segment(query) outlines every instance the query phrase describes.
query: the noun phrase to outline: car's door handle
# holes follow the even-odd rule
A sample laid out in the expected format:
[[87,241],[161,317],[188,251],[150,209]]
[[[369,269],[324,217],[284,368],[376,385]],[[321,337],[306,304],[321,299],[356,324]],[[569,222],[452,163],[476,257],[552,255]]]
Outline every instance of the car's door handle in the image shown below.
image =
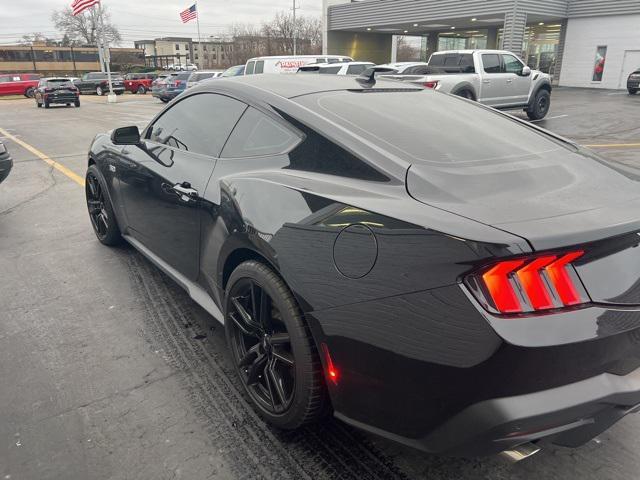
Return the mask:
[[180,199],[185,202],[189,202],[195,200],[198,196],[198,192],[196,189],[192,188],[189,182],[183,182],[170,186],[167,184],[162,185],[164,190],[177,194]]
[[490,80],[486,79],[484,81],[483,79],[483,84],[490,84],[491,82]]
[[512,83],[513,81],[513,79],[507,79],[506,82],[508,83]]

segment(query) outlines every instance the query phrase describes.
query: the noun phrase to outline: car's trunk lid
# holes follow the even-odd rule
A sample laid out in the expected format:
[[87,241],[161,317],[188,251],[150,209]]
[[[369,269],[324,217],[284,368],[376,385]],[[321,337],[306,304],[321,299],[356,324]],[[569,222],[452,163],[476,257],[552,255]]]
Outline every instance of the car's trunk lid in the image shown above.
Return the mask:
[[631,169],[610,164],[588,153],[559,148],[555,150],[521,156],[504,161],[481,161],[464,166],[439,164],[436,169],[427,163],[411,165],[407,177],[407,189],[411,196],[424,203],[509,232],[527,239],[536,251],[589,242],[640,229],[640,176]]
[[600,159],[563,149],[529,158],[515,159],[508,163],[483,163],[467,168],[430,168],[426,165],[411,165],[407,177],[407,189],[414,198],[424,203],[483,223],[526,239],[536,251],[561,249],[578,246],[585,251],[584,257],[573,263],[593,302],[623,305],[640,305],[640,193],[639,176],[629,167],[609,165]]

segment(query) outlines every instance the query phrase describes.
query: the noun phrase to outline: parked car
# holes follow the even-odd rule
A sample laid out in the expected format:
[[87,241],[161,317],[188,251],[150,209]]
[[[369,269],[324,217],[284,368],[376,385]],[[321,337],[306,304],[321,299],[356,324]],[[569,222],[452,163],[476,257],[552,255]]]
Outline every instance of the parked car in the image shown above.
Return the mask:
[[201,81],[213,78],[217,78],[221,76],[224,70],[202,70],[200,71],[192,72],[187,82],[187,88],[190,88],[196,85]]
[[24,74],[18,73],[16,74],[0,74],[0,96],[5,95],[23,95],[29,98],[31,98],[41,76],[37,74]]
[[192,71],[199,70],[197,66],[193,64],[171,64],[167,66],[168,71],[169,70],[180,71]]
[[[81,94],[96,94],[100,96],[109,93],[109,89],[107,73],[99,72],[91,72],[83,75],[82,79],[73,83],[79,90]],[[125,90],[124,79],[120,73],[116,72],[112,72],[111,75],[113,92],[117,95],[123,94]]]
[[245,66],[244,75],[248,75],[266,73],[296,73],[299,68],[311,63],[328,63],[349,62],[354,60],[350,57],[335,55],[301,55],[297,56],[269,56],[252,58],[247,61]]
[[405,74],[391,74],[391,77],[473,100],[495,108],[504,109],[523,109],[531,120],[539,120],[547,116],[551,103],[551,79],[549,75],[539,71],[533,71],[511,52],[496,50],[461,50],[459,51],[443,51],[432,54],[427,66],[418,67],[427,73]]
[[244,75],[245,65],[237,65],[229,68],[223,72],[220,76],[221,77],[231,77],[240,76]]
[[132,73],[124,76],[124,82],[125,90],[135,94],[144,94],[152,88],[152,83],[158,75],[154,73]]
[[305,73],[332,74],[339,75],[359,75],[369,68],[374,67],[376,64],[369,62],[345,62],[343,63],[321,64],[311,64],[299,68],[298,73]]
[[5,145],[0,141],[0,183],[2,183],[8,176],[13,166],[13,161]]
[[140,133],[134,125],[96,136],[90,148],[85,185],[89,215],[98,240],[109,246],[125,239],[188,291],[191,297],[225,326],[232,364],[257,412],[274,426],[291,430],[321,419],[325,411],[350,424],[430,452],[468,456],[537,448],[532,443],[543,439],[574,448],[599,434],[640,405],[640,339],[639,187],[635,178],[580,146],[522,120],[452,95],[445,95],[408,83],[343,76],[289,75],[211,81],[189,90],[163,111]]
[[34,99],[37,107],[49,108],[52,104],[64,104],[68,106],[73,105],[80,108],[79,90],[70,79],[62,77],[52,77],[50,78],[44,78],[40,80],[34,94]]
[[389,73],[404,75],[423,74],[423,68],[428,64],[425,62],[397,62],[379,65],[378,67],[390,69]]
[[165,82],[156,86],[152,91],[152,96],[159,98],[162,102],[167,103],[185,91],[187,87],[187,82],[192,73],[188,71],[180,72],[167,78]]
[[634,95],[637,93],[640,88],[640,68],[630,74],[627,81],[627,87],[629,94]]

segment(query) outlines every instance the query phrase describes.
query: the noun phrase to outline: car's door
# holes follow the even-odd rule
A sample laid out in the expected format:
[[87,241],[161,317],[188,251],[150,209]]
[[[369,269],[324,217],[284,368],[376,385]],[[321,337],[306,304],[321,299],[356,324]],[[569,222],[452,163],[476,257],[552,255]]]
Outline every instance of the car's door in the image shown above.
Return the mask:
[[117,170],[120,197],[124,204],[128,232],[172,267],[190,279],[196,280],[199,270],[200,212],[203,207],[202,195],[226,140],[246,107],[244,103],[226,96],[208,93],[202,93],[187,97],[173,105],[161,114],[146,130],[140,146],[126,146],[118,156]]
[[511,104],[525,104],[528,99],[531,81],[530,76],[523,76],[524,65],[515,55],[507,54],[502,54],[503,63],[508,89],[510,90],[509,95]]
[[499,106],[507,102],[506,97],[507,84],[505,76],[502,69],[501,55],[492,53],[483,53],[481,57],[483,71],[482,78],[482,83],[479,97],[479,101],[484,104],[492,106]]

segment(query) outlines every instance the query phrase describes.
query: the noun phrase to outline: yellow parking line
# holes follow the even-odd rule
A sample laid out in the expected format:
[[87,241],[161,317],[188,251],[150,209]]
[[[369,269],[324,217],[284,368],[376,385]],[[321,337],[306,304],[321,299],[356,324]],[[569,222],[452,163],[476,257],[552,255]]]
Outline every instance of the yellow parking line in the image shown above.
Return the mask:
[[85,186],[85,182],[84,178],[80,176],[65,166],[53,160],[39,150],[1,128],[0,129],[0,134],[18,144],[54,168],[62,173],[75,182],[84,187]]
[[629,143],[625,144],[598,144],[584,145],[585,147],[594,148],[623,148],[628,147],[626,148],[640,147],[640,143]]

